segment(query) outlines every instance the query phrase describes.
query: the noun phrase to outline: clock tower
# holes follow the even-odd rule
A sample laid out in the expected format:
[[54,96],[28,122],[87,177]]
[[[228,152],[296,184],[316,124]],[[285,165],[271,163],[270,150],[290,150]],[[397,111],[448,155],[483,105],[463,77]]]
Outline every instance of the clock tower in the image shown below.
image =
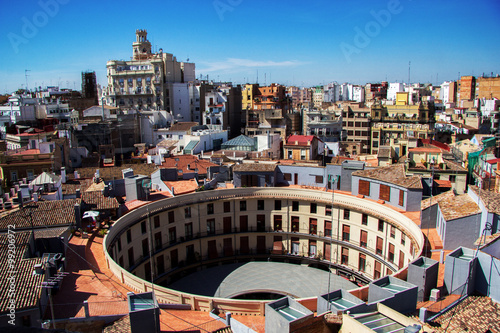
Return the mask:
[[140,30],[136,30],[136,40],[133,44],[133,60],[140,60],[149,59],[151,56],[151,44],[147,39],[147,32],[146,30],[138,29]]

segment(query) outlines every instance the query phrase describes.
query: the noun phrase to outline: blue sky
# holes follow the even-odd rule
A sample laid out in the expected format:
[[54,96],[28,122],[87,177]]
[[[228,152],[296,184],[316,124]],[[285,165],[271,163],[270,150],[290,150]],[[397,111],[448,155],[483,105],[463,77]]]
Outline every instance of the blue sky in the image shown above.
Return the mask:
[[81,71],[88,70],[96,71],[99,83],[106,85],[106,61],[113,59],[129,59],[136,29],[147,29],[149,39],[153,45],[175,55],[180,62],[188,59],[196,64],[197,77],[209,75],[210,79],[231,80],[236,83],[255,82],[258,76],[260,84],[275,82],[289,85],[310,86],[336,81],[360,84],[387,80],[391,82],[408,81],[408,64],[411,60],[411,81],[439,83],[445,80],[455,80],[460,75],[500,74],[500,2],[496,0],[471,1],[385,0],[381,1],[295,0],[282,1],[240,0],[132,1],[110,2],[106,1],[43,0],[33,1],[4,2],[0,14],[0,35],[3,41],[0,56],[0,93],[10,92],[26,84],[25,69],[29,70],[28,87],[53,85],[81,89]]

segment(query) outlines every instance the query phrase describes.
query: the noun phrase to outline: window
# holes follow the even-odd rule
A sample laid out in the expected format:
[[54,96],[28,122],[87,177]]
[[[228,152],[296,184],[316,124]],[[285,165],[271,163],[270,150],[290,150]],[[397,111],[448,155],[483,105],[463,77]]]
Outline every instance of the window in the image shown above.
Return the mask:
[[274,231],[278,231],[282,230],[282,215],[274,215],[273,220],[274,218],[273,226],[274,224]]
[[158,233],[155,233],[154,241],[155,245],[155,250],[157,250],[161,249],[162,243],[162,237],[161,232],[156,232]]
[[169,211],[168,214],[168,223],[174,223],[175,221],[175,216],[174,211]]
[[10,171],[11,178],[11,182],[12,180],[13,182],[18,180],[18,178],[17,171]]
[[129,228],[127,231],[127,241],[128,245],[130,243],[132,239],[131,238],[131,231]]
[[315,240],[309,240],[309,256],[311,257],[315,257],[317,254],[317,244]]
[[207,214],[214,214],[214,205],[213,203],[209,203],[208,205],[207,203]]
[[392,224],[390,227],[390,236],[391,238],[395,238],[395,228]]
[[390,243],[389,242],[388,259],[391,263],[394,263],[394,245]]
[[190,218],[191,216],[191,207],[186,207],[184,208],[185,218]]
[[291,242],[292,247],[291,248],[292,251],[291,252],[292,254],[297,255],[299,254],[300,244],[299,238],[292,237]]
[[403,190],[399,190],[399,204],[400,206],[404,206],[404,192]]
[[247,232],[248,230],[248,217],[249,216],[243,215],[241,216],[240,217],[240,232]]
[[383,253],[383,239],[381,237],[377,237],[376,246],[376,254],[378,255],[382,255]]
[[291,173],[285,173],[284,176],[284,180],[289,181],[291,181],[292,180]]
[[281,200],[275,200],[275,205],[274,209],[277,210],[281,210]]
[[185,235],[186,239],[191,239],[193,236],[193,225],[192,223],[189,223],[185,224]]
[[362,216],[362,225],[365,225],[365,227],[368,223],[368,215],[363,213]]
[[230,233],[231,233],[232,229],[232,221],[231,216],[227,216],[223,218],[223,231],[225,234]]
[[121,242],[121,238],[118,238],[117,243],[117,247],[119,253],[122,249]]
[[208,219],[207,222],[207,234],[210,235],[215,235],[215,219]]
[[293,201],[292,204],[292,211],[299,211],[299,202],[297,201]]
[[246,211],[246,201],[240,201],[240,211]]
[[315,182],[318,184],[322,184],[323,182],[323,176],[320,176],[316,175],[315,178]]
[[344,224],[342,230],[342,240],[348,242],[350,239],[350,226]]
[[260,210],[264,210],[265,207],[264,200],[258,200],[257,205],[257,209]]
[[399,262],[398,267],[401,269],[404,265],[404,253],[405,252],[401,251],[399,253]]
[[449,180],[451,183],[455,183],[456,181],[456,175],[449,175]]
[[348,265],[349,255],[349,249],[345,247],[342,247],[341,258],[341,264],[346,265]]
[[367,196],[371,195],[370,194],[370,182],[368,181],[363,180],[359,180],[358,186],[358,190],[359,194]]
[[142,240],[142,252],[143,257],[147,257],[149,254],[149,247],[148,238]]
[[257,215],[257,231],[260,232],[264,232],[265,230],[265,216],[267,215]]
[[331,221],[329,221],[325,220],[324,235],[326,237],[331,237],[332,235],[332,225]]
[[360,272],[365,272],[366,264],[366,255],[361,253],[359,255],[359,261],[358,268]]
[[345,220],[349,220],[350,218],[350,210],[348,209],[344,209],[343,212],[343,217]]
[[384,221],[380,219],[378,221],[378,231],[383,232],[384,230]]
[[225,201],[223,205],[224,213],[230,212],[230,201]]
[[360,235],[360,247],[366,248],[367,246],[367,231],[361,230]]
[[405,234],[403,233],[401,233],[401,245],[403,245],[404,247],[405,243]]
[[157,216],[154,216],[153,221],[154,219],[154,228],[159,228],[160,226],[160,220],[159,215],[155,215]]
[[292,232],[299,232],[300,224],[300,218],[297,216],[292,216],[291,218],[292,228]]
[[131,248],[129,248],[128,252],[128,256],[129,270],[134,264],[134,250],[133,252],[134,248],[132,246]]
[[377,261],[375,261],[374,270],[374,278],[375,280],[380,278],[381,276],[381,263]]
[[332,205],[326,205],[325,210],[325,215],[328,216],[332,216]]
[[379,199],[382,200],[386,201],[390,201],[390,187],[386,185],[381,184],[380,186],[379,195]]
[[315,203],[311,203],[310,206],[310,213],[313,214],[317,213],[317,204]]
[[309,221],[309,234],[317,235],[317,219],[310,218]]
[[170,244],[172,244],[176,242],[176,227],[171,227],[173,228],[169,228],[169,238]]
[[147,232],[146,226],[146,222],[144,221],[142,221],[141,224],[141,233],[144,234]]

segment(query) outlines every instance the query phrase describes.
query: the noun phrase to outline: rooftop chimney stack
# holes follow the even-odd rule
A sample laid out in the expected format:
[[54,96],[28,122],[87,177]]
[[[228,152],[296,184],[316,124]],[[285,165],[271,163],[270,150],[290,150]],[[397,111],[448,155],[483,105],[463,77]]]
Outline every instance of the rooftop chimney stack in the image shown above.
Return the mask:
[[62,167],[61,170],[61,180],[63,184],[65,184],[67,180],[66,177],[66,172],[65,167]]

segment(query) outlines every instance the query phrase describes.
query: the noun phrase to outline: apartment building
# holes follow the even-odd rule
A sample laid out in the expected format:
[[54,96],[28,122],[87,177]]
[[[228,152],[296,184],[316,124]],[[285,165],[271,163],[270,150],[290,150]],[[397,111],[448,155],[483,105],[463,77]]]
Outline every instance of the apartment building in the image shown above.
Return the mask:
[[112,60],[107,62],[108,87],[105,93],[107,104],[126,109],[153,109],[157,110],[164,109],[168,111],[173,110],[180,104],[189,109],[189,102],[184,95],[184,101],[174,89],[181,90],[187,94],[188,87],[186,83],[195,79],[195,63],[179,62],[171,53],[166,53],[160,48],[158,52],[153,52],[151,44],[147,37],[147,30],[136,30],[136,40],[132,45],[132,61]]

